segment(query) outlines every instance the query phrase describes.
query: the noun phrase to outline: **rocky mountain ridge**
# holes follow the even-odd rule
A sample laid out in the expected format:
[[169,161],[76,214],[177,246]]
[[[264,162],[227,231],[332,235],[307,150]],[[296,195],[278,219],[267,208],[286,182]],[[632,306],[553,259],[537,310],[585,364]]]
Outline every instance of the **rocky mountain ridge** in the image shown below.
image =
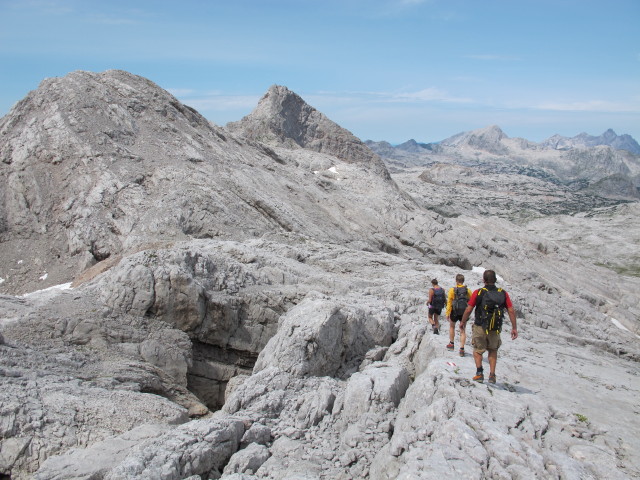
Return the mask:
[[605,145],[620,150],[625,150],[636,154],[640,154],[640,146],[636,140],[628,134],[618,135],[612,129],[608,129],[602,134],[598,136],[590,135],[584,132],[573,137],[566,137],[558,135],[553,136],[541,143],[542,146],[558,149],[565,149],[577,147],[591,147]]
[[[517,197],[525,212],[542,211],[546,203],[580,199],[547,179],[510,173],[519,182],[516,196],[489,170],[475,186],[476,206],[469,208],[468,185],[439,184],[461,165],[431,164],[414,169],[385,164],[358,140],[283,87],[272,87],[251,115],[227,128],[216,126],[148,80],[119,70],[101,73],[79,72],[46,81],[0,121],[0,244],[0,384],[0,473],[13,479],[113,479],[454,478],[626,478],[639,474],[637,427],[637,365],[640,360],[638,279],[598,265],[567,247],[561,231],[545,237],[546,228],[520,224],[494,211],[513,210],[508,198]],[[516,304],[521,338],[503,342],[495,387],[470,382],[474,362],[446,351],[447,335],[432,335],[425,326],[427,287],[434,276],[446,287],[462,271],[472,289],[480,286],[483,269],[494,268]],[[615,248],[634,248],[620,235]],[[609,214],[633,215],[634,209]]]
[[[541,142],[537,143],[522,139],[521,141],[534,148],[537,146],[544,149],[556,149],[565,150],[578,147],[608,146],[618,150],[625,150],[631,153],[640,154],[640,145],[632,136],[627,134],[617,135],[613,129],[609,129],[597,137],[583,132],[573,137],[567,137],[556,134]],[[427,143],[419,143],[413,139],[394,146],[385,141],[376,141],[368,140],[364,143],[374,145],[376,149],[389,148],[418,153],[423,153],[424,149],[431,150],[436,149],[439,144],[453,144],[463,138],[467,138],[471,135],[484,134],[491,132],[500,139],[508,138],[504,132],[495,124],[475,131],[459,133],[439,142]]]
[[[382,160],[343,131],[334,138],[323,132],[318,135],[333,139],[317,148],[344,152],[343,159],[306,149],[294,156],[288,148],[279,153],[270,146],[249,139],[240,141],[227,131],[211,123],[150,82],[117,70],[100,75],[78,71],[63,78],[47,80],[21,102],[0,123],[2,139],[2,187],[6,200],[0,211],[0,239],[4,245],[2,262],[11,270],[0,275],[5,280],[0,286],[0,292],[23,293],[65,282],[96,263],[161,242],[170,242],[193,238],[253,238],[273,232],[303,234],[335,241],[369,242],[374,249],[384,244],[372,230],[395,228],[381,224],[377,210],[412,201],[394,188]],[[360,189],[350,178],[370,177],[370,185],[379,184],[384,197],[364,215],[354,219],[346,207],[350,202],[348,196]],[[328,214],[339,219],[326,226],[317,219]],[[34,259],[26,262],[21,251],[27,243]],[[339,128],[318,114],[322,127]],[[344,197],[338,184],[355,186]],[[398,240],[387,248],[403,248]],[[358,156],[357,147],[368,154]],[[372,234],[362,236],[360,228]],[[180,184],[180,189],[166,187]]]
[[380,174],[388,178],[388,174],[381,159],[352,134],[329,119],[323,114],[312,107],[296,94],[283,86],[273,85],[261,99],[255,109],[239,122],[231,122],[226,125],[227,129],[246,139],[254,140],[269,145],[290,148],[302,148],[332,155],[348,163],[363,163],[374,169]]
[[393,148],[388,142],[366,142],[370,148],[381,155],[393,167],[403,168],[442,163],[492,170],[498,173],[513,173],[514,169],[537,178],[543,178],[565,186],[574,191],[585,191],[596,194],[602,198],[634,200],[640,198],[640,155],[602,145],[585,147],[576,146],[562,150],[547,143],[538,144],[521,138],[510,138],[496,125],[484,128],[455,135],[436,144],[425,145],[410,141]]

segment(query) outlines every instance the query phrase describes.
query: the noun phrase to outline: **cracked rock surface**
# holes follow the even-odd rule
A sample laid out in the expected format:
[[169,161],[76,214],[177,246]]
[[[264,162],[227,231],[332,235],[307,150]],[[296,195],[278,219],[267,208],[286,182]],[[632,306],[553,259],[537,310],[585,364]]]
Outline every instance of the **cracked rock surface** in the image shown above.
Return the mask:
[[[46,81],[0,121],[0,289],[0,475],[13,479],[255,479],[632,478],[640,476],[638,363],[640,359],[639,279],[636,275],[637,203],[621,202],[517,171],[493,176],[461,162],[401,165],[373,154],[358,140],[283,87],[272,87],[254,113],[227,129],[213,125],[149,81],[122,71],[79,72]],[[426,302],[432,277],[447,289],[462,272],[470,289],[479,288],[486,268],[493,268],[515,304],[520,336],[514,342],[503,333],[495,384],[472,382],[475,368],[468,343],[466,358],[446,349],[449,328],[444,321],[437,336],[428,327]],[[452,142],[450,149],[488,148],[500,156],[505,138],[493,129],[479,140]]]

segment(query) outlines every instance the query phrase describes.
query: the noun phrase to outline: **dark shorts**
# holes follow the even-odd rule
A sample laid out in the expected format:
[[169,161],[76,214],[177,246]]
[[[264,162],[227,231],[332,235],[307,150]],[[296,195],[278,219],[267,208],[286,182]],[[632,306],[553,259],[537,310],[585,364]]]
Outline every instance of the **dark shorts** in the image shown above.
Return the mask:
[[452,312],[450,316],[450,320],[455,323],[456,322],[461,321],[463,314],[456,315],[456,314]]
[[428,310],[429,315],[434,315],[432,314],[441,315],[442,308],[436,308],[432,306],[430,306]]
[[474,324],[472,326],[472,345],[474,349],[474,352],[481,354],[488,350],[489,351],[497,351],[501,344],[500,333],[495,331],[487,333],[484,327]]

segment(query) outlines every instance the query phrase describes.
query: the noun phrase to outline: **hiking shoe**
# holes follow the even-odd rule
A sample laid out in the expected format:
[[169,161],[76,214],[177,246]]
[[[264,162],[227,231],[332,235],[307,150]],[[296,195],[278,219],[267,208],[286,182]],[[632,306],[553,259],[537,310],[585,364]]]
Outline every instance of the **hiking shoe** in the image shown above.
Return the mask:
[[483,373],[477,373],[473,378],[473,380],[482,383],[484,381],[484,377]]
[[459,356],[462,357],[466,356],[465,355],[465,352],[464,348],[460,348],[459,352]]
[[449,350],[453,350],[454,348],[454,344],[451,342],[445,347]]
[[496,375],[490,373],[489,378],[489,383],[495,384],[496,382]]
[[439,335],[439,330],[438,328],[434,328],[433,333],[437,335]]

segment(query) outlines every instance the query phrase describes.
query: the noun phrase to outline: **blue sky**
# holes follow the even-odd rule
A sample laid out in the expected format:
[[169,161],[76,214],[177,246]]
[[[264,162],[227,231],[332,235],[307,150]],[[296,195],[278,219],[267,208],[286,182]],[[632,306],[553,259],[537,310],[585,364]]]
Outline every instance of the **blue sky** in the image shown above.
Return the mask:
[[497,124],[510,136],[541,141],[557,133],[569,137],[585,132],[596,136],[611,127],[619,134],[628,133],[640,142],[640,0],[191,0],[0,0],[0,116],[45,78],[62,76],[74,70],[102,71],[117,68],[147,77],[220,126],[249,114],[271,84],[284,85],[304,98],[307,102],[363,140],[386,140],[396,144],[412,138],[422,142],[438,141],[463,131]]

